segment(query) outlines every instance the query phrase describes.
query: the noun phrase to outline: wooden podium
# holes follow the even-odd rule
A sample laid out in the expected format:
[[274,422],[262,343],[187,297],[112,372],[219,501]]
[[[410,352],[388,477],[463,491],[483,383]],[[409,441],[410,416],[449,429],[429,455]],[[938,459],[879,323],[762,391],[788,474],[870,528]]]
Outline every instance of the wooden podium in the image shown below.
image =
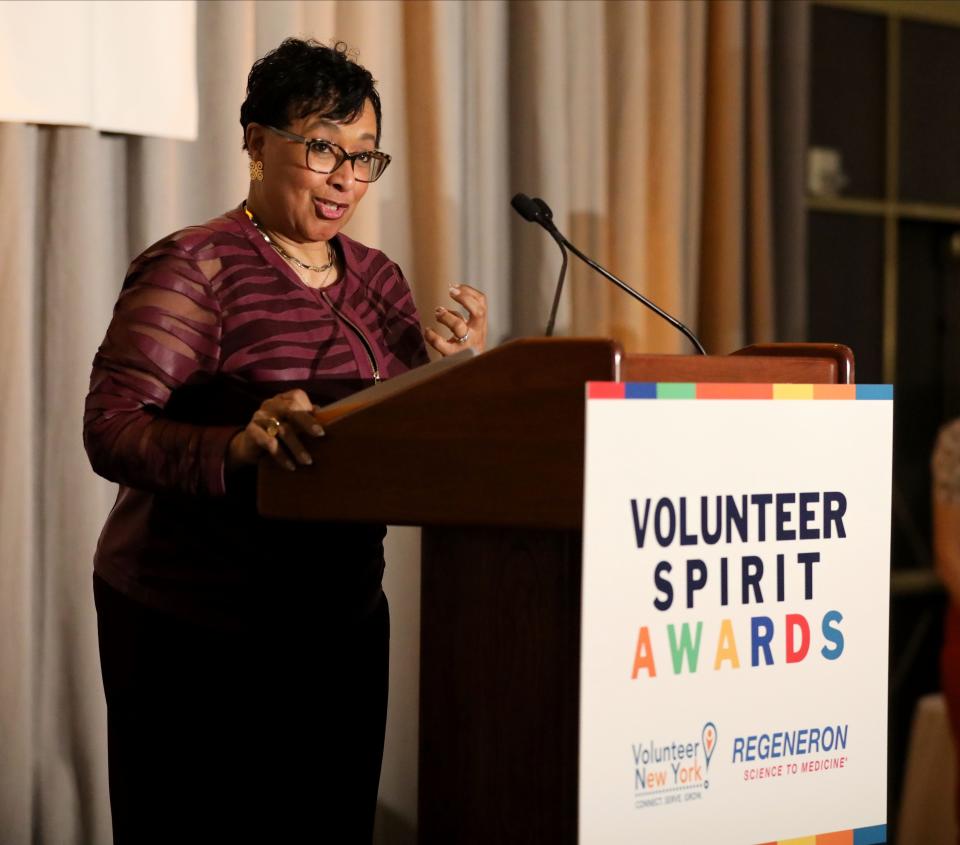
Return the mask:
[[625,356],[612,340],[535,339],[511,342],[330,424],[315,465],[288,474],[263,461],[259,478],[259,508],[264,515],[290,519],[367,521],[424,526],[422,546],[419,795],[419,841],[425,845],[576,843],[577,811],[581,535],[584,450],[585,381],[852,383],[854,358],[848,348],[824,343],[754,346],[730,356]]

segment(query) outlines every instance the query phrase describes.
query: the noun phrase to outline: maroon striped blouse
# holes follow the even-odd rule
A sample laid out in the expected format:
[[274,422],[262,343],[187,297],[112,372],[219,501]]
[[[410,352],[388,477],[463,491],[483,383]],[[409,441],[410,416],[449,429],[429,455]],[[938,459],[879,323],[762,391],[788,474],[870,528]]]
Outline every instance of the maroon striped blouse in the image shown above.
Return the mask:
[[338,283],[320,291],[306,287],[239,209],[163,239],[132,261],[106,335],[94,361],[84,419],[84,442],[94,471],[120,484],[119,496],[102,532],[95,559],[95,571],[117,589],[144,603],[220,625],[242,625],[269,605],[282,607],[292,591],[337,614],[358,612],[380,594],[383,526],[272,522],[260,519],[254,509],[255,469],[224,476],[226,446],[265,398],[296,387],[304,389],[316,404],[327,404],[371,383],[375,377],[390,378],[428,360],[412,295],[400,269],[382,253],[340,235],[335,239],[346,269]]

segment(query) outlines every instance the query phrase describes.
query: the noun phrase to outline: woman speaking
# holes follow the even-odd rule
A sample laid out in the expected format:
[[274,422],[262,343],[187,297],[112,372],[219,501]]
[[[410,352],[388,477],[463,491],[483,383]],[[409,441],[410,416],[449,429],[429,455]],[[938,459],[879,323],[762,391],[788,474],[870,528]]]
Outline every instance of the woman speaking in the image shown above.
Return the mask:
[[97,547],[94,580],[103,678],[108,709],[109,775],[115,842],[370,842],[385,728],[389,619],[382,587],[384,525],[263,521],[254,510],[255,466],[264,456],[291,471],[312,461],[303,444],[322,435],[313,408],[427,362],[425,341],[445,356],[469,346],[482,351],[486,336],[485,296],[465,284],[450,290],[463,311],[436,308],[437,330],[422,328],[401,270],[383,254],[340,233],[369,189],[385,172],[391,157],[379,149],[382,105],[371,74],[348,57],[345,47],[289,39],[253,65],[240,117],[251,168],[248,198],[237,210],[165,237],[132,261],[106,335],[95,358],[84,418],[84,440],[93,468],[121,486]]

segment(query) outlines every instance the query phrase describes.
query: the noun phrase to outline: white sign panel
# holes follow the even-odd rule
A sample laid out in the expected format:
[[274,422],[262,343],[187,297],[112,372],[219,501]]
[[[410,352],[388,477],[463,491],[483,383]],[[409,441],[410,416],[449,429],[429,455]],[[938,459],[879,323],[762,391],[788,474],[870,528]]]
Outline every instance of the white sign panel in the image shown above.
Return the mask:
[[579,808],[579,843],[696,843],[754,845],[804,837],[869,845],[886,841],[887,664],[893,388],[882,386],[593,384],[588,386],[584,533]]
[[91,126],[101,130],[193,140],[197,138],[198,112],[196,65],[196,8],[194,0],[165,0],[156,3],[137,0],[52,0],[45,2],[19,2],[0,0],[0,117],[1,121]]

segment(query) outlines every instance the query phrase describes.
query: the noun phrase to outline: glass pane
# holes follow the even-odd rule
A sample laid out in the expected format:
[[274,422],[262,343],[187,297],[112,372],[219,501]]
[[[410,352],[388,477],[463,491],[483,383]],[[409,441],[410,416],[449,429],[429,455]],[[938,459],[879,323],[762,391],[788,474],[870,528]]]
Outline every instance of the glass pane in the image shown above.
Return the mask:
[[939,203],[960,206],[960,96],[957,89],[960,82],[960,28],[905,20],[901,23],[901,94],[900,195],[904,200]]
[[856,381],[864,383],[882,382],[883,292],[883,222],[881,218],[831,213],[811,213],[808,218],[808,264],[809,340],[815,342],[836,342],[851,346],[855,355]]
[[839,193],[850,196],[877,198],[883,197],[885,188],[886,74],[887,31],[885,17],[814,5],[812,14],[810,131],[809,146],[839,153],[839,165],[847,180]]

